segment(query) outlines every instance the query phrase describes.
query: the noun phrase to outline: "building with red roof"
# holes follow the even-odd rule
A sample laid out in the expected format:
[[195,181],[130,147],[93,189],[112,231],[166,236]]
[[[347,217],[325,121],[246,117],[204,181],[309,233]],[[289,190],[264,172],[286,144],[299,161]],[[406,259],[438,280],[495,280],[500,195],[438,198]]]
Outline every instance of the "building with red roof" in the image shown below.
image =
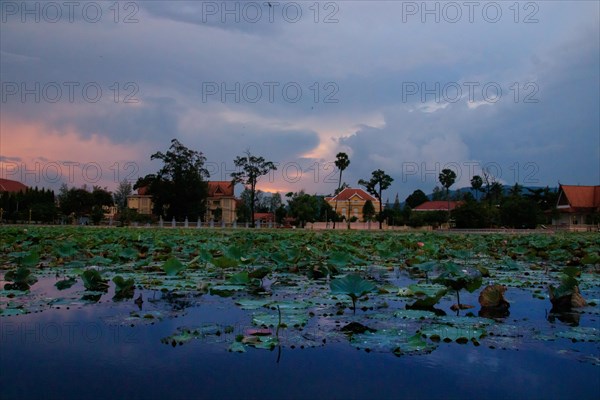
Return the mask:
[[362,189],[358,188],[345,188],[335,196],[331,197],[325,197],[325,201],[330,204],[333,209],[336,210],[339,215],[347,220],[355,217],[360,221],[364,220],[363,215],[363,207],[367,201],[371,201],[377,213],[378,212],[380,204],[379,200]]
[[137,189],[137,194],[134,194],[127,196],[127,207],[131,209],[137,210],[138,214],[145,215],[151,215],[153,208],[152,196],[148,194],[148,189],[145,185]]
[[413,209],[413,211],[448,211],[448,206],[451,212],[453,210],[457,207],[465,203],[461,201],[428,201],[418,206]]
[[212,220],[225,222],[227,224],[233,223],[236,219],[237,202],[234,193],[234,185],[232,181],[208,181],[207,220]]
[[564,228],[575,229],[579,226],[593,223],[594,216],[600,214],[600,185],[592,186],[566,185],[560,185],[558,195],[556,208],[558,212],[552,224],[558,225]]
[[260,222],[261,226],[265,226],[269,224],[269,223],[274,225],[275,221],[275,213],[270,212],[262,213],[256,212],[258,213],[254,213],[254,217],[255,223],[256,223]]
[[26,185],[20,182],[12,180],[0,178],[0,192],[15,193],[21,192],[25,192],[28,188]]

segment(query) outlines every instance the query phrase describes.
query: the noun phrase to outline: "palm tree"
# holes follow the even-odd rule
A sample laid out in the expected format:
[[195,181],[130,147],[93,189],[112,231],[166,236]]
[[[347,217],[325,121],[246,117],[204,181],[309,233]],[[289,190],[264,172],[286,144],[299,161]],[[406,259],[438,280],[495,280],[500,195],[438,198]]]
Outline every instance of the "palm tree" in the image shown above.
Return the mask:
[[474,190],[476,195],[476,199],[478,202],[478,195],[481,190],[481,188],[483,185],[483,180],[480,175],[476,175],[472,177],[471,182],[470,180],[472,190]]
[[[350,162],[349,158],[347,154],[343,152],[339,152],[336,156],[335,166],[339,169],[338,195],[342,184],[342,174],[345,169],[349,166]],[[337,199],[335,205],[335,217],[333,223],[333,230],[336,226],[337,212]]]
[[448,213],[450,216],[450,203],[449,188],[455,183],[456,177],[456,173],[453,171],[449,169],[443,169],[439,175],[439,181],[442,185],[442,186],[446,188],[446,193],[448,204]]

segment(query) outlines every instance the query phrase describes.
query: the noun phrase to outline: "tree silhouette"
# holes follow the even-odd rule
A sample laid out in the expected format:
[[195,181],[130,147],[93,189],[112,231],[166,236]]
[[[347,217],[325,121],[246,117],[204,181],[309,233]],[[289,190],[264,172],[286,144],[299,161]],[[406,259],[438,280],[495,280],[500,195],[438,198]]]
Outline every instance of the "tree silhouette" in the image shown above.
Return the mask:
[[166,153],[158,152],[151,155],[151,160],[159,160],[163,161],[163,167],[155,174],[151,174],[139,179],[133,188],[148,187],[148,193],[152,195],[152,200],[154,204],[154,213],[169,218],[175,218],[179,220],[186,218],[195,219],[199,217],[204,213],[208,191],[208,185],[206,180],[209,176],[208,170],[203,167],[206,159],[202,153],[188,148],[176,139],[172,139],[170,148]]
[[277,169],[273,162],[267,161],[261,156],[252,155],[248,149],[245,156],[238,156],[234,161],[235,166],[241,168],[241,171],[235,172],[231,174],[233,184],[234,183],[241,183],[247,186],[250,191],[250,196],[251,226],[255,228],[255,220],[254,216],[255,210],[256,185],[259,178],[267,174],[272,170],[276,170]]
[[455,183],[456,177],[456,173],[453,171],[449,169],[443,169],[439,175],[439,181],[442,185],[442,186],[446,188],[446,194],[448,205],[448,214],[450,214],[450,203],[449,188]]
[[358,182],[359,185],[364,186],[369,193],[379,200],[379,204],[379,229],[382,229],[383,214],[382,201],[382,192],[388,188],[394,180],[382,170],[378,168],[378,170],[372,172],[372,178],[368,181],[361,179]]
[[[349,166],[350,162],[349,158],[347,154],[343,152],[339,152],[336,156],[335,166],[339,169],[339,174],[338,187],[336,195],[341,191],[342,181],[342,174],[345,169]],[[333,221],[333,230],[336,226],[337,214],[337,207],[338,203],[336,199],[335,204],[335,217]]]
[[478,175],[474,175],[470,181],[472,190],[475,190],[476,200],[478,200],[479,194],[483,185],[483,179]]

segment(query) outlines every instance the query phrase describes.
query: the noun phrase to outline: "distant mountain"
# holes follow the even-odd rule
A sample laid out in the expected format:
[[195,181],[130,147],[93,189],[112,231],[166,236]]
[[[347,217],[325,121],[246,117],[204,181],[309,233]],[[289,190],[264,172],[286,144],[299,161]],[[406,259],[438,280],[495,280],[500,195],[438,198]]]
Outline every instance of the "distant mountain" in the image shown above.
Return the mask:
[[[449,191],[451,198],[455,198],[456,194],[461,197],[469,191],[473,196],[477,198],[481,199],[485,192],[480,192],[478,197],[476,195],[475,191],[470,188],[472,187],[465,187]],[[529,189],[534,190],[539,189],[543,189],[547,186],[522,186],[521,194],[525,195],[530,193]],[[503,195],[507,196],[514,185],[503,185]],[[558,192],[558,187],[550,187],[551,192]],[[432,201],[433,196],[433,192],[425,195]],[[392,206],[394,201],[388,200],[386,205]],[[402,209],[405,205],[405,201],[401,201],[400,205]],[[444,198],[445,196],[445,190],[444,192]]]
[[[475,190],[472,190],[471,187],[465,187],[454,190],[450,190],[450,195],[453,199],[457,194],[461,196],[468,192],[470,192],[476,198]],[[521,186],[522,189],[521,194],[524,195],[529,194],[530,190],[543,189],[547,186]],[[503,195],[507,196],[515,185],[502,185],[503,191]],[[558,191],[558,187],[550,187],[550,191],[556,192]],[[485,187],[481,187],[484,191],[479,193],[479,199],[485,193]],[[431,200],[433,196],[433,193],[427,194],[427,196]]]

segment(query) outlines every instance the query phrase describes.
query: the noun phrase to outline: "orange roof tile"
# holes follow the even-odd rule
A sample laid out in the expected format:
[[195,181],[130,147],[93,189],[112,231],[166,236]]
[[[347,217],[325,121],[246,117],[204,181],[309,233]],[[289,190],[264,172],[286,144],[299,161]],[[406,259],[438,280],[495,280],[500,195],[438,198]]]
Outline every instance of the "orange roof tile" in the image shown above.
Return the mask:
[[0,178],[0,192],[18,192],[25,191],[27,190],[27,186],[20,182],[12,180]]
[[254,219],[256,220],[273,221],[275,220],[275,216],[274,213],[254,213]]
[[231,181],[208,181],[208,197],[234,197],[234,186]]
[[357,196],[361,199],[365,201],[369,200],[372,202],[377,202],[378,200],[374,197],[365,191],[359,188],[355,189],[356,188],[346,188],[337,195],[332,198],[327,198],[327,200],[332,201],[346,201],[350,199],[355,196]]
[[[448,211],[448,201],[428,201],[418,206],[413,209],[415,211]],[[450,210],[452,210],[464,203],[461,201],[450,201]]]
[[557,203],[557,206],[568,206],[573,209],[590,208],[600,208],[600,186],[587,186],[565,185],[560,185],[559,196]]

